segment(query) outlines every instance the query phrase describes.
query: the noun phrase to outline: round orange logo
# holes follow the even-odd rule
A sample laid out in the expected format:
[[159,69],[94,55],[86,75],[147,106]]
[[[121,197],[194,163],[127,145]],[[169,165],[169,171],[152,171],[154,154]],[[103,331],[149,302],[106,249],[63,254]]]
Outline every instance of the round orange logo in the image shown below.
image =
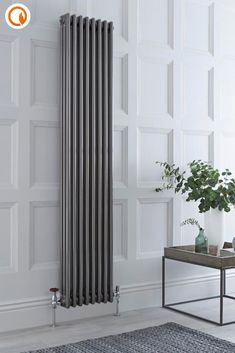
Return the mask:
[[8,7],[7,11],[6,9],[5,17],[7,24],[12,28],[17,29],[21,29],[27,26],[30,21],[30,12],[28,8],[24,5],[19,3],[17,3]]

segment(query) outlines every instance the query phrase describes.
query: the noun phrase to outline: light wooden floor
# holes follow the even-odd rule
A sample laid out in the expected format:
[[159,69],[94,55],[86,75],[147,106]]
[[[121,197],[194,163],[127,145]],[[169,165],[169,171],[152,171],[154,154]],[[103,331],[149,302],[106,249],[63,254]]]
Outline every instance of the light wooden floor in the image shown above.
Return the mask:
[[[0,353],[17,353],[53,346],[62,345],[67,343],[80,341],[85,339],[98,337],[130,331],[141,328],[159,325],[168,322],[174,322],[209,333],[215,336],[231,341],[235,342],[235,325],[221,327],[198,320],[161,308],[150,308],[122,313],[120,317],[107,316],[96,318],[83,319],[76,322],[63,324],[54,329],[50,327],[42,327],[29,330],[15,331],[15,332],[0,334]],[[195,306],[194,310],[215,318],[215,313],[210,304],[204,306],[200,303],[200,307]],[[232,317],[235,312],[235,307],[232,314],[231,304],[229,305],[227,314]]]

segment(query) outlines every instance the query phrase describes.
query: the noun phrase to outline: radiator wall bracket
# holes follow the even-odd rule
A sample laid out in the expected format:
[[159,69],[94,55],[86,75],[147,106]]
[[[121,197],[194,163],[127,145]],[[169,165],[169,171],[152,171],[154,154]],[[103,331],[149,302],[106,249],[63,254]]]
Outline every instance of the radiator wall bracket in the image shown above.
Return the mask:
[[116,311],[114,315],[115,316],[120,316],[120,295],[121,297],[120,292],[120,286],[118,285],[116,285],[114,293],[114,297],[116,302]]

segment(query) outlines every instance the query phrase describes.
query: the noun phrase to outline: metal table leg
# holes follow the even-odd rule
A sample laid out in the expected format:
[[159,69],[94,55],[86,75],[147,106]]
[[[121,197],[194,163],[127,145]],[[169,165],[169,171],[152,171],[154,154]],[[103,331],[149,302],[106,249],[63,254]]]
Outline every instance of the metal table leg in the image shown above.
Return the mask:
[[165,258],[166,257],[162,256],[162,307],[166,306],[165,305]]
[[226,270],[224,270],[224,289],[223,294],[225,297],[226,293]]
[[225,293],[225,270],[221,269],[220,272],[220,326],[224,325],[223,324],[223,300]]

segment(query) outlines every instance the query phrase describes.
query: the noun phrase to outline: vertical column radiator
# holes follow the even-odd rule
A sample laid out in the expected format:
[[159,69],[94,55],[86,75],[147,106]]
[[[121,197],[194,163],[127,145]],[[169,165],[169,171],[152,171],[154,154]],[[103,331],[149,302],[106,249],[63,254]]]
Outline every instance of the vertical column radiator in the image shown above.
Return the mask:
[[62,160],[61,165],[61,221],[62,255],[62,305],[68,307],[92,303],[113,302],[113,263],[112,186],[112,123],[113,31],[113,24],[105,21],[67,15],[62,15],[60,20],[61,50],[61,151]]

